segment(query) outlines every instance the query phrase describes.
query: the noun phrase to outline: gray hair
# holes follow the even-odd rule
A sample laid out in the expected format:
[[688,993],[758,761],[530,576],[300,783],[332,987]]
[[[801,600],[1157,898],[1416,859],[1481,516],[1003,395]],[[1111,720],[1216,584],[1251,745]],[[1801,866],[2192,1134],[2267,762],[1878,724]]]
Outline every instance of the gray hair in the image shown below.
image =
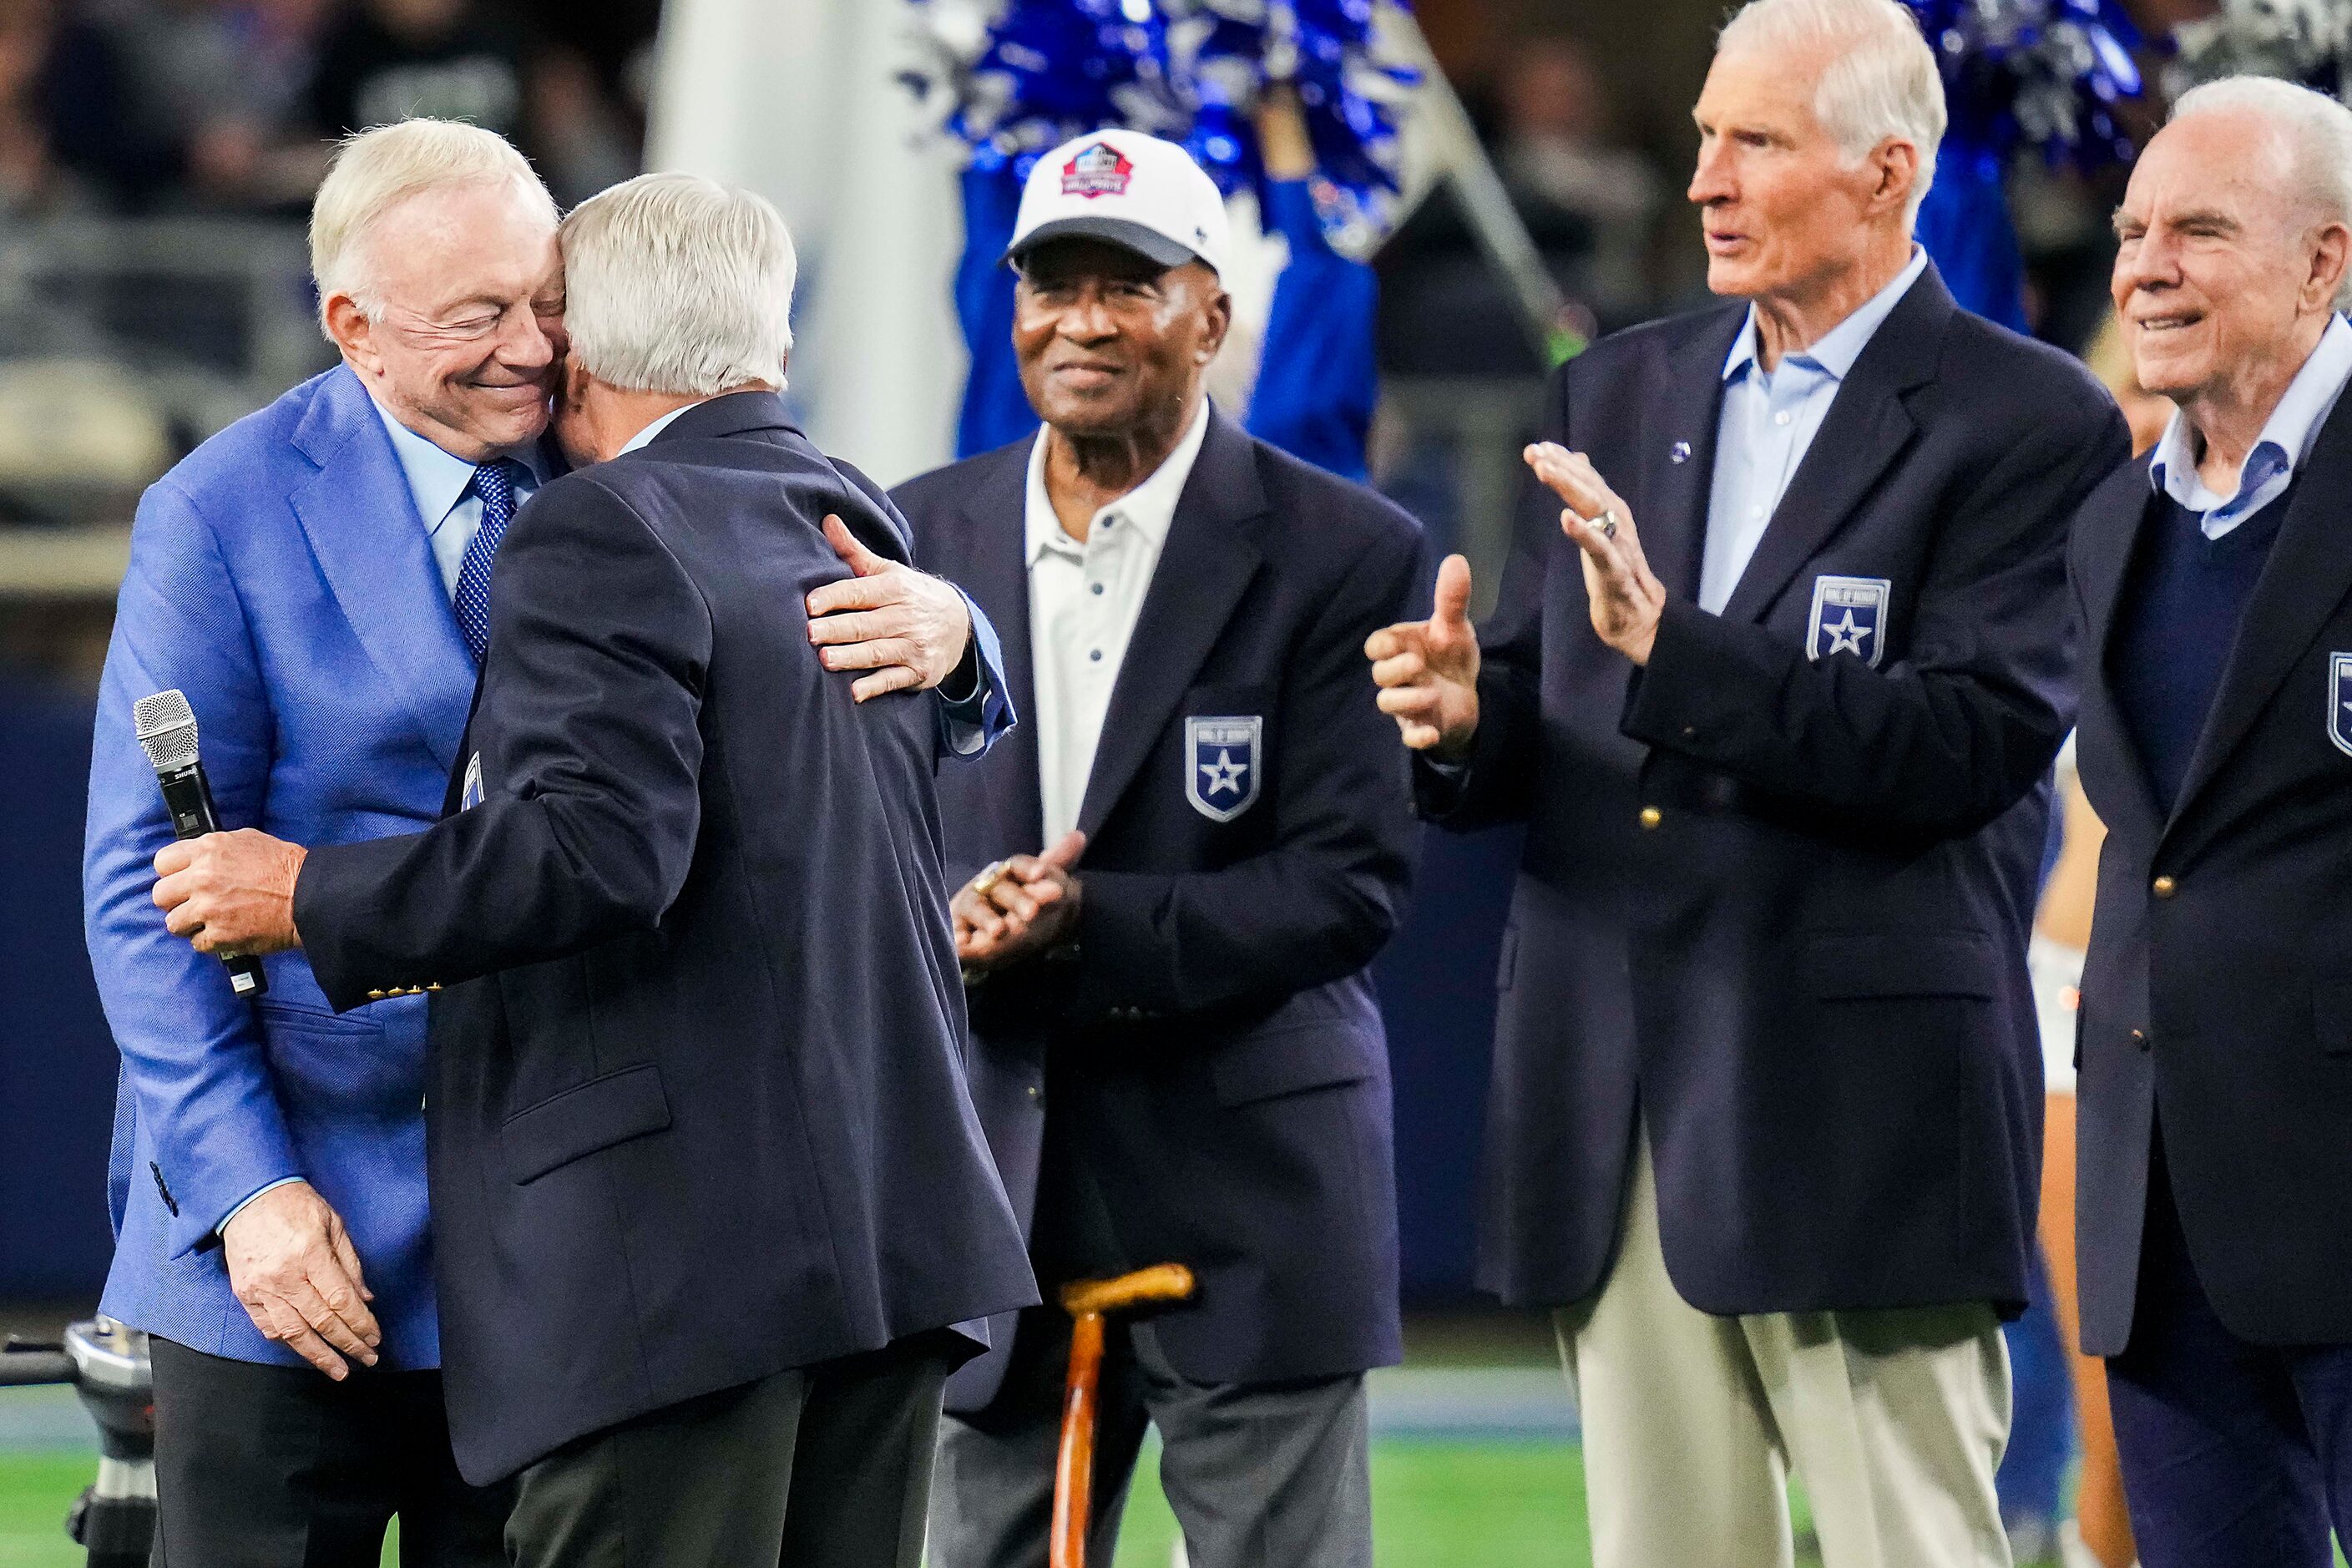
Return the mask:
[[1895,0],[1751,0],[1727,22],[1718,37],[1717,49],[1805,47],[1827,51],[1828,58],[1816,90],[1814,111],[1849,161],[1856,163],[1889,138],[1910,143],[1917,153],[1917,170],[1907,196],[1904,223],[1910,227],[1932,184],[1947,117],[1943,88],[1934,54],[1908,9]]
[[616,184],[576,207],[562,226],[571,357],[597,380],[623,389],[705,396],[753,381],[780,384],[792,342],[789,321],[797,263],[789,230],[775,206],[753,193],[683,174],[653,174]]
[[352,298],[372,320],[380,318],[383,305],[366,264],[367,238],[383,216],[412,197],[433,191],[509,183],[553,229],[558,218],[553,202],[524,157],[496,132],[459,121],[418,118],[362,131],[341,141],[315,196],[310,228],[311,268],[323,323],[327,300],[338,292]]
[[[2315,226],[2339,223],[2352,228],[2352,110],[2333,98],[2300,84],[2267,77],[2243,75],[2219,79],[2193,88],[2176,101],[2167,123],[2204,112],[2251,111],[2261,115],[2286,138],[2290,158],[2289,192],[2311,216]],[[2333,305],[2338,310],[2352,308],[2352,267],[2348,267]]]

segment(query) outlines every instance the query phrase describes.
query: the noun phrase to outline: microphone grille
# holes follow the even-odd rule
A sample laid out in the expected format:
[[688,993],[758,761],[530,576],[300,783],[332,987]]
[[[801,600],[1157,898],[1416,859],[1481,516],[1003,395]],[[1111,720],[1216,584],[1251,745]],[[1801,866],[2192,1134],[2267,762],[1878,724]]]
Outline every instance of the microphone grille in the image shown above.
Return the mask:
[[183,691],[173,688],[136,700],[133,706],[134,731],[152,764],[159,773],[192,764],[198,759],[198,731],[194,712]]

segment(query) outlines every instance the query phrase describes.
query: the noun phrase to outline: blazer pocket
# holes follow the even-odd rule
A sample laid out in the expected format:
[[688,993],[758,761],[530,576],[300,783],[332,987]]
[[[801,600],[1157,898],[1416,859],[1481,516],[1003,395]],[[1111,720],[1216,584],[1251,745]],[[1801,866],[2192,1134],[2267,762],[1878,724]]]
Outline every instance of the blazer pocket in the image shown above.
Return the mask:
[[1997,995],[2000,967],[1991,938],[1975,931],[1825,934],[1805,941],[1800,959],[1800,982],[1816,1000],[1920,996],[1965,996],[1989,998]]
[[1372,1076],[1362,1039],[1352,1032],[1306,1024],[1235,1039],[1210,1058],[1210,1070],[1217,1100],[1222,1106],[1238,1106],[1316,1089],[1359,1081]]
[[2331,1057],[2352,1057],[2352,984],[2341,982],[2322,982],[2315,989],[2314,1010],[2316,1036],[2321,1052]]
[[572,1161],[631,1139],[668,1128],[672,1119],[656,1066],[647,1063],[609,1073],[552,1096],[508,1117],[500,1128],[501,1151],[512,1182],[524,1185]]

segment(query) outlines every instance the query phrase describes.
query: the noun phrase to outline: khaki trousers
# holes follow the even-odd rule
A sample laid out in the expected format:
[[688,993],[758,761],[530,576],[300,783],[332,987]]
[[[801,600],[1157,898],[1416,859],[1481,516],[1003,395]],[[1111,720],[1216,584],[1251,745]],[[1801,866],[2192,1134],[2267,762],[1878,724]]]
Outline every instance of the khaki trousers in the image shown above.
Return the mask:
[[1654,1174],[1646,1133],[1638,1139],[1615,1263],[1599,1295],[1556,1316],[1563,1364],[1581,1417],[1594,1568],[1790,1568],[1794,1552],[1786,1487],[1792,1466],[1809,1498],[1826,1568],[2010,1568],[2011,1559],[1993,1483],[2011,1415],[2008,1359],[1994,1311],[1985,1303],[1908,1310],[1715,1317],[1687,1305],[1668,1278],[1661,1245]]

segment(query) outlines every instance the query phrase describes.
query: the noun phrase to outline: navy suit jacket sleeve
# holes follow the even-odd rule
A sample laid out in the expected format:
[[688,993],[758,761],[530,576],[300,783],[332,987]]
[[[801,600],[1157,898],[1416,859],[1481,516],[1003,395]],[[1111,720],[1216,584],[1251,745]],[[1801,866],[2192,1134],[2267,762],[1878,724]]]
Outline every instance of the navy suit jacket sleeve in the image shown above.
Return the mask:
[[1274,847],[1219,869],[1178,874],[1080,870],[1079,958],[1069,1013],[1080,1022],[1107,1017],[1116,1006],[1174,1016],[1289,993],[1347,976],[1369,963],[1399,923],[1414,843],[1402,756],[1391,719],[1378,710],[1361,645],[1372,631],[1403,615],[1420,575],[1419,536],[1399,530],[1362,556],[1297,643],[1272,776],[1281,782]]
[[1713,615],[1670,596],[1651,658],[1630,688],[1621,729],[1629,737],[1691,758],[1755,786],[1877,827],[1948,836],[1972,831],[2012,806],[2042,775],[2073,721],[2074,617],[2064,581],[2067,527],[2081,500],[2127,456],[2127,434],[2112,404],[2085,402],[2078,417],[2043,422],[1983,477],[1946,521],[1930,558],[1906,658],[1880,669],[1843,656],[1813,661],[1784,633]]
[[454,982],[557,956],[658,921],[683,885],[699,826],[700,706],[714,631],[702,596],[666,546],[626,504],[584,473],[553,482],[520,511],[500,550],[490,647],[475,721],[489,732],[467,741],[483,758],[484,799],[424,833],[311,850],[295,891],[295,922],[325,994],[339,1010],[362,1005],[369,991]]
[[184,689],[199,721],[206,773],[222,822],[232,828],[258,823],[273,758],[271,707],[236,586],[208,520],[172,479],[154,484],[142,500],[101,683],[94,736],[84,861],[86,936],[97,984],[142,1121],[154,1137],[160,1183],[167,1179],[173,1257],[205,1243],[231,1210],[265,1184],[303,1173],[251,1005],[236,997],[219,963],[169,934],[152,899],[154,855],[174,837],[152,771],[132,731],[131,703],[166,687]]

